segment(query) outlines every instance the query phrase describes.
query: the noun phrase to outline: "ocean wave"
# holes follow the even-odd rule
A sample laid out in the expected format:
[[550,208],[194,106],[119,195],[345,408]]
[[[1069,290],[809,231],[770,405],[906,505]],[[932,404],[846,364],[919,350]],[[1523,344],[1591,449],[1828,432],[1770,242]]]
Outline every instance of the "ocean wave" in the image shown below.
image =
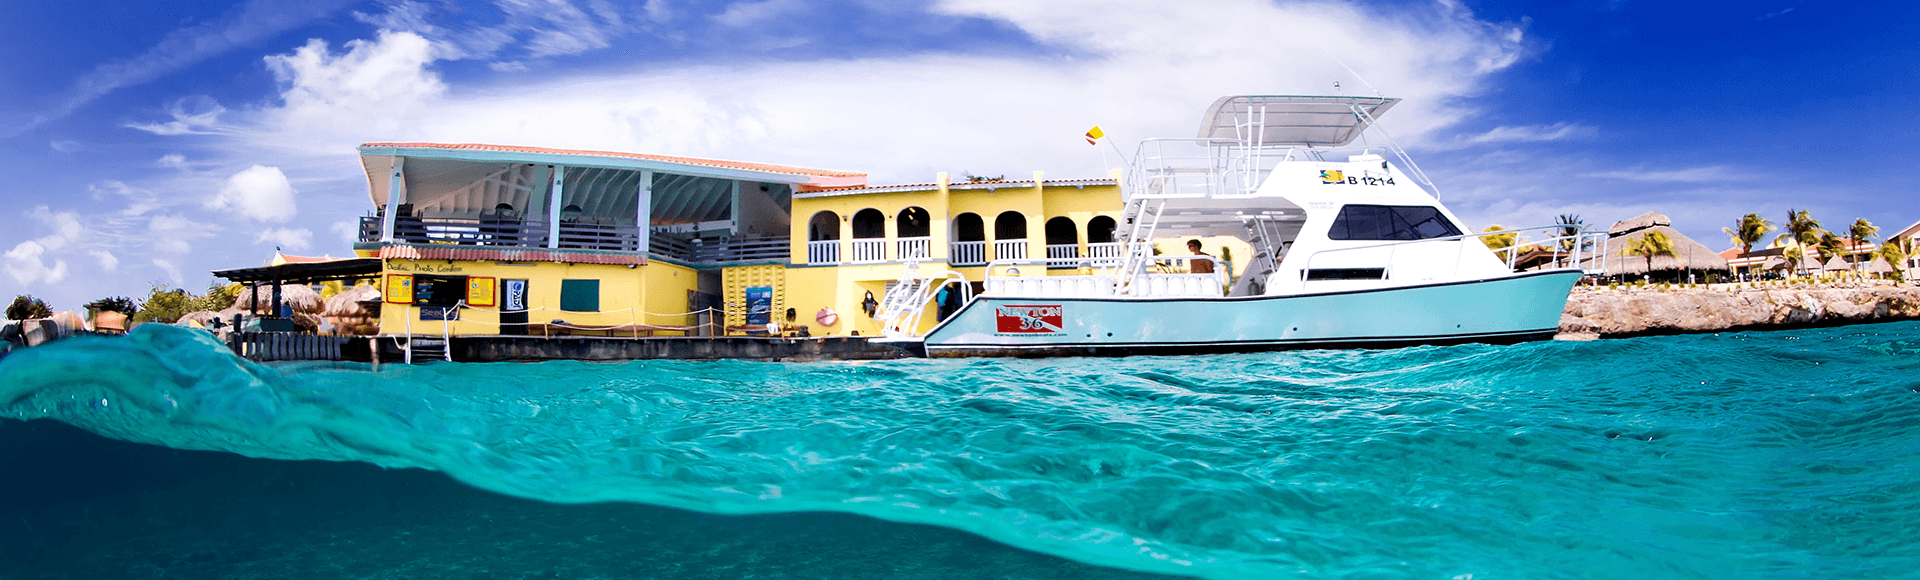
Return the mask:
[[627,501],[730,514],[829,510],[967,530],[1005,543],[1098,564],[1214,578],[1407,576],[1440,577],[1899,575],[1920,564],[1920,542],[1907,526],[1920,508],[1920,323],[1902,323],[1817,330],[1488,346],[1110,359],[989,359],[828,363],[684,362],[389,365],[310,363],[264,366],[237,359],[204,332],[147,324],[125,338],[78,338],[0,358],[0,418],[52,418],[121,440],[277,459],[320,459],[439,470],[478,488],[555,503]]

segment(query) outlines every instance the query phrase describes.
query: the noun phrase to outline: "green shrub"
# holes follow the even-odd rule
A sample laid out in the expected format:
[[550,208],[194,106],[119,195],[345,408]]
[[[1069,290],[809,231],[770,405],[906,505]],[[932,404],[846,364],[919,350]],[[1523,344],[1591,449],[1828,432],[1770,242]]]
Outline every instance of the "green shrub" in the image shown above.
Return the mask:
[[17,295],[6,311],[6,318],[13,320],[23,320],[45,318],[52,316],[51,307],[43,301],[30,295]]

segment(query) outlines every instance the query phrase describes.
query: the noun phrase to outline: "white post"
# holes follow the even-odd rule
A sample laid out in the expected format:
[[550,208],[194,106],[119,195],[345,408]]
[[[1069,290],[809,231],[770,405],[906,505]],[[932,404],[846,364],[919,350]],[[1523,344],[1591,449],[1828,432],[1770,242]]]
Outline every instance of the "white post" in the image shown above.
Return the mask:
[[641,170],[640,183],[638,190],[637,213],[637,224],[639,228],[637,251],[644,255],[650,250],[650,224],[651,190],[653,179],[653,172],[649,170]]
[[730,231],[731,235],[737,236],[740,235],[742,210],[741,203],[741,182],[738,180],[733,180],[731,190],[731,215],[732,225]]
[[395,156],[389,183],[388,198],[383,219],[380,242],[391,243],[393,239],[399,202],[404,195],[404,182],[402,175],[405,157]]
[[548,242],[547,247],[551,249],[557,249],[560,241],[560,216],[562,209],[563,185],[566,170],[565,166],[552,166],[552,177],[549,195],[549,211],[548,215],[549,227]]

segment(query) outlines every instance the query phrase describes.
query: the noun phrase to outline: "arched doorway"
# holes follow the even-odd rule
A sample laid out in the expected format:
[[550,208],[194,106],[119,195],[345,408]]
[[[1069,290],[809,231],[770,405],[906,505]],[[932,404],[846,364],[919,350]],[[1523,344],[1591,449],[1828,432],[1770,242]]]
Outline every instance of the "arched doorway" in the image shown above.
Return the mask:
[[953,217],[953,242],[950,249],[951,263],[955,265],[972,266],[987,264],[985,225],[983,220],[979,215],[972,213],[963,213]]
[[896,253],[897,258],[903,260],[917,259],[922,260],[931,258],[930,216],[926,209],[918,207],[909,207],[900,211],[896,218],[896,234],[898,239]]
[[1114,237],[1117,222],[1110,216],[1096,216],[1088,221],[1087,228],[1088,257],[1094,259],[1118,259],[1121,255],[1120,245],[1116,243]]
[[1045,223],[1044,230],[1046,242],[1046,253],[1049,267],[1065,268],[1078,266],[1079,251],[1077,226],[1070,217],[1059,216],[1048,219]]
[[1016,211],[1006,211],[997,216],[995,223],[994,260],[1023,260],[1028,258],[1027,241],[1027,221],[1024,215]]
[[809,264],[821,264],[838,263],[840,259],[840,232],[841,224],[839,215],[832,211],[821,211],[813,215],[808,222],[808,239],[807,252]]
[[876,209],[868,208],[856,212],[851,219],[851,231],[853,239],[850,243],[851,262],[877,262],[884,261],[885,237],[885,215]]

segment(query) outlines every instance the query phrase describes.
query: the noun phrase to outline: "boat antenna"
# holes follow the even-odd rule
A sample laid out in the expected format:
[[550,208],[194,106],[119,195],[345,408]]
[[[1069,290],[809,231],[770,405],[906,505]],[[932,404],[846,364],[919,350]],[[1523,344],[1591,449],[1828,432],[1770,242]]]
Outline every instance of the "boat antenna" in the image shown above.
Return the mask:
[[[1321,52],[1340,65],[1370,90],[1371,90],[1379,97],[1384,97],[1384,94],[1368,82],[1356,71],[1335,56],[1323,46],[1317,46]],[[1336,80],[1335,86],[1336,90],[1339,89],[1339,84]]]

